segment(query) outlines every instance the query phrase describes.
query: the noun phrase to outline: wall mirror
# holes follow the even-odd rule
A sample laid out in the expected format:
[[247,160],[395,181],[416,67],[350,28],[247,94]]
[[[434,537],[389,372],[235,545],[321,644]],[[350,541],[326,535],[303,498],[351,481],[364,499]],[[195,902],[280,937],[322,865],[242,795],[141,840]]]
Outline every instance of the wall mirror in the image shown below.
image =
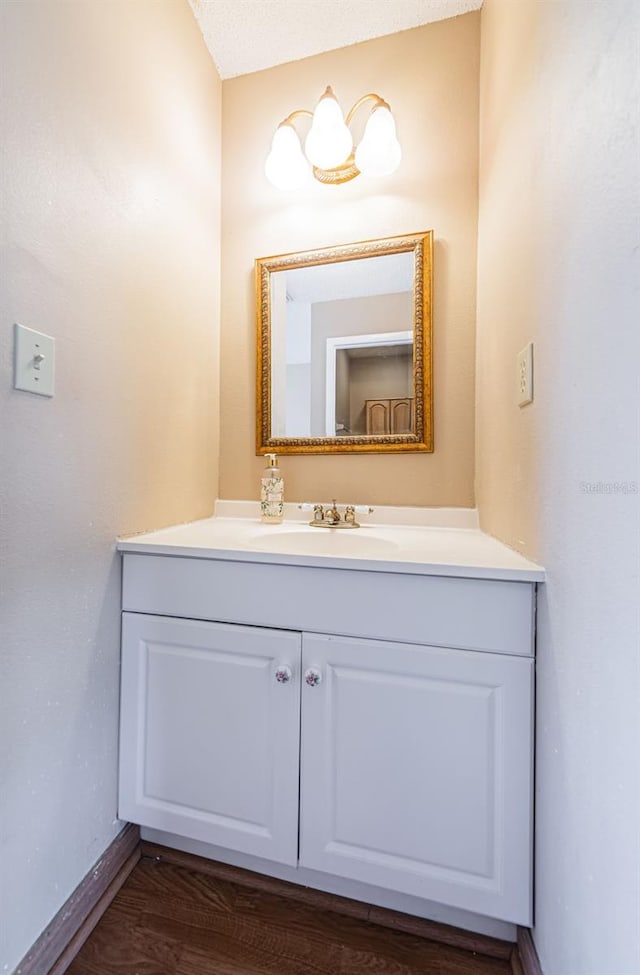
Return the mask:
[[433,451],[431,313],[432,231],[256,260],[257,336],[257,452],[302,453]]

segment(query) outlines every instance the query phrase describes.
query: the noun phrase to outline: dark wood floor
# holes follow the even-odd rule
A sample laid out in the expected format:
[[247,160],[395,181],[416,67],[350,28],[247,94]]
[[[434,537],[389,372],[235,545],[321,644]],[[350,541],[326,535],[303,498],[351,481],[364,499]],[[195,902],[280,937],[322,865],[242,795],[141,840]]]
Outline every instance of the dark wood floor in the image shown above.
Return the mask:
[[67,971],[71,975],[366,975],[512,975],[509,962],[439,944],[355,918],[343,916],[283,897],[212,877],[166,863],[143,858],[136,867]]

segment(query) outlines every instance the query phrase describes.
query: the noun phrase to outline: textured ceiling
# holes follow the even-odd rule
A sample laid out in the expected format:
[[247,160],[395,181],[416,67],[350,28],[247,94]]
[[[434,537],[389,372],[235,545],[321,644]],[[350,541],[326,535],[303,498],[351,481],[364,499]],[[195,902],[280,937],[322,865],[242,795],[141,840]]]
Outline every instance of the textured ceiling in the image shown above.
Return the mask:
[[483,0],[190,0],[207,45],[222,79],[234,77],[377,37],[466,13],[481,8]]

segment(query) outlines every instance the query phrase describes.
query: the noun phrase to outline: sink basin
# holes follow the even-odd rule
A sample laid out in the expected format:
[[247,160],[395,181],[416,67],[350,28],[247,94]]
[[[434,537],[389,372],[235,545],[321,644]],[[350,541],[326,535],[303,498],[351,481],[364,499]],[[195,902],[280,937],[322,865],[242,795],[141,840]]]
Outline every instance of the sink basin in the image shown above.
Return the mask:
[[398,549],[398,545],[391,540],[359,534],[360,529],[348,530],[318,528],[259,534],[248,540],[253,549],[267,552],[348,557],[371,557],[388,555]]

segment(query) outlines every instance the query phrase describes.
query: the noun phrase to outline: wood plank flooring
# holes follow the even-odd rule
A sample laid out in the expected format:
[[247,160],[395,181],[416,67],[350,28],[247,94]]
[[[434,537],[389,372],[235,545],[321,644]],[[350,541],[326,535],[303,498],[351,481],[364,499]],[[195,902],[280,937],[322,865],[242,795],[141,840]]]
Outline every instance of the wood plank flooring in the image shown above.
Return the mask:
[[145,858],[136,867],[67,971],[69,975],[366,975],[512,975],[509,962],[439,944],[355,918],[320,910],[297,901]]

